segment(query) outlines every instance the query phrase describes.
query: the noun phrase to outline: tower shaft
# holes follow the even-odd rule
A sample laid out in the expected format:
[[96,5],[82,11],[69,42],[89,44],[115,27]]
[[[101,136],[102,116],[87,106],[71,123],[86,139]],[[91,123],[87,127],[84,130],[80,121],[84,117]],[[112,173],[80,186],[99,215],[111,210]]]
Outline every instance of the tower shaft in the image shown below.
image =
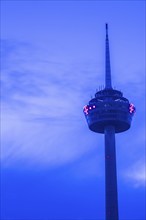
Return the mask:
[[116,162],[116,158],[115,139],[115,130],[114,126],[109,126],[111,125],[107,126],[106,126],[104,131],[105,137],[105,179],[106,197],[106,220],[118,220],[118,204],[117,185],[117,181]]

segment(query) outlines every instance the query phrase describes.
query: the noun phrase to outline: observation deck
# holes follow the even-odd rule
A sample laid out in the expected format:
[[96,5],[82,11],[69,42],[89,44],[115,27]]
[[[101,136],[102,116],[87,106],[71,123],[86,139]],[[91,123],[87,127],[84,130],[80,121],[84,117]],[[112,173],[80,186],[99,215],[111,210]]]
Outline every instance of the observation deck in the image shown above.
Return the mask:
[[83,110],[90,130],[99,133],[104,133],[104,130],[107,125],[111,125],[115,127],[115,133],[118,133],[123,132],[129,129],[131,125],[132,118],[135,111],[135,108],[133,104],[128,101],[128,99],[124,98],[122,93],[120,91],[112,89],[106,89],[98,91],[95,95],[95,98],[94,98],[90,100],[88,105],[84,106]]

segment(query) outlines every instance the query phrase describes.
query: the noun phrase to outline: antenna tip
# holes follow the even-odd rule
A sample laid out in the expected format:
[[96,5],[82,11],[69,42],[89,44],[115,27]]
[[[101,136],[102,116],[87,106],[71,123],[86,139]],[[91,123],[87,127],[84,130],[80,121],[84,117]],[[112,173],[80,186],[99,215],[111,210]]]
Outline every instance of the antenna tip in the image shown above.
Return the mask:
[[106,25],[106,31],[108,28],[108,23],[104,24]]

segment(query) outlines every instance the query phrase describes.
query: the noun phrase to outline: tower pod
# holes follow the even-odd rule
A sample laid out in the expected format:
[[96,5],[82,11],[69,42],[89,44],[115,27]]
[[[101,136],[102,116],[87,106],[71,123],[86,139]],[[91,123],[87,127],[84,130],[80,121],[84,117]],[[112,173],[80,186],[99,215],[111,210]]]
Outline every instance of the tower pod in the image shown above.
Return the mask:
[[104,133],[104,128],[108,125],[113,125],[115,129],[115,133],[119,133],[125,131],[129,129],[131,125],[132,117],[135,111],[135,109],[134,105],[129,103],[128,99],[124,98],[121,92],[117,90],[109,89],[105,89],[96,93],[94,98],[90,100],[88,105],[84,107],[83,111],[84,111],[87,122],[90,130],[91,130],[98,133]]

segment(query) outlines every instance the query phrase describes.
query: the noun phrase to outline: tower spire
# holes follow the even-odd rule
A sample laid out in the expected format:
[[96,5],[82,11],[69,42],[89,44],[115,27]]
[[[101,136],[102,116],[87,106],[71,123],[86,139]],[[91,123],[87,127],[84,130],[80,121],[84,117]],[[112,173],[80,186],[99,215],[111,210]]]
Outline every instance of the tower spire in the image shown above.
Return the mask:
[[105,88],[108,89],[112,89],[111,80],[111,75],[110,60],[110,53],[109,46],[108,31],[108,25],[106,22],[106,33],[105,48]]

